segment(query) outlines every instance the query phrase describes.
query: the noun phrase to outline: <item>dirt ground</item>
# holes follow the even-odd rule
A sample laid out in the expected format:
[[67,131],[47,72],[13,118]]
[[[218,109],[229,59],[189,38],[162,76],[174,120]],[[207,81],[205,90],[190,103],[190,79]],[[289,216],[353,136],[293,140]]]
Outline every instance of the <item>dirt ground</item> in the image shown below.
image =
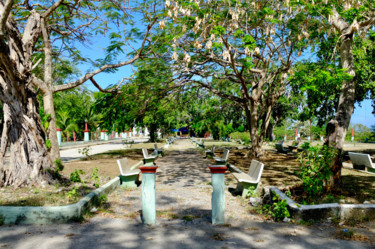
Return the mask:
[[[202,150],[196,149],[188,140],[177,140],[166,152],[164,157],[157,159],[156,163],[159,167],[156,177],[157,203],[157,220],[159,228],[170,227],[175,227],[178,231],[189,228],[195,231],[210,224],[211,208],[211,195],[212,191],[211,178],[207,165],[213,164],[213,159],[204,159]],[[301,235],[312,236],[333,243],[338,239],[346,239],[342,233],[343,229],[348,229],[354,233],[352,240],[361,241],[360,245],[369,248],[375,245],[375,222],[370,222],[355,224],[336,223],[334,224],[326,222],[301,226],[297,224],[281,223],[274,232],[276,234],[278,230],[285,232],[285,238],[292,241]],[[215,232],[213,236],[207,239],[214,241],[221,240],[228,241],[232,239],[239,239],[238,231],[242,229],[249,233],[259,233],[260,229],[255,224],[273,223],[266,216],[258,214],[259,209],[250,206],[248,202],[226,190],[225,192],[226,225],[221,227],[223,231]],[[103,219],[123,220],[129,224],[141,224],[141,187],[134,189],[119,188],[107,196],[108,200],[106,205],[107,209],[99,209],[93,212],[91,217],[87,217],[88,222]],[[130,150],[116,151],[102,155],[94,156],[88,160],[65,163],[62,173],[67,176],[76,169],[81,169],[87,173],[86,179],[94,168],[98,167],[101,178],[105,180],[120,175],[116,160],[127,156],[131,164],[139,162],[142,158],[141,151],[137,149]],[[299,181],[295,173],[298,166],[294,155],[282,155],[270,150],[266,151],[266,156],[264,160],[265,168],[262,178],[262,185],[289,186]],[[251,159],[247,157],[247,149],[232,149],[229,158],[229,163],[233,164],[245,172],[247,172]],[[348,182],[362,188],[375,182],[375,177],[366,175],[350,176],[353,172],[348,170]],[[229,172],[225,175],[227,188],[235,188],[236,182]],[[36,195],[39,190],[34,188],[22,194]],[[265,243],[264,239],[255,238],[256,243]],[[0,200],[4,197],[0,191]],[[220,155],[219,149],[216,154]]]

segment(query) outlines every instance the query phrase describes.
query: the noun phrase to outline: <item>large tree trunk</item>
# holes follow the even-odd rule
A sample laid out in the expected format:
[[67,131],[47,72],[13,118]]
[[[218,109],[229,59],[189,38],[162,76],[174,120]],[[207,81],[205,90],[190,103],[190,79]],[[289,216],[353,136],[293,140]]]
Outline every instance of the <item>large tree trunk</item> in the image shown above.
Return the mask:
[[342,38],[342,43],[340,48],[340,52],[342,68],[346,69],[346,73],[347,73],[353,77],[349,80],[345,80],[342,86],[337,112],[335,119],[336,120],[330,121],[330,127],[327,126],[327,137],[325,144],[329,146],[334,146],[337,150],[337,156],[331,169],[333,174],[328,184],[330,188],[333,188],[339,186],[341,182],[342,156],[343,158],[343,147],[346,135],[352,114],[354,109],[355,97],[355,81],[354,79],[355,73],[352,47],[353,45],[353,35],[347,35]]
[[58,159],[60,158],[59,145],[58,146],[57,134],[56,129],[57,131],[56,122],[56,118],[54,106],[53,101],[53,95],[52,90],[51,92],[44,94],[43,98],[45,114],[50,114],[51,118],[49,122],[49,127],[46,132],[47,132],[47,136],[48,138],[51,142],[51,146],[50,155],[52,162],[54,162]]
[[152,125],[151,124],[149,128],[150,132],[150,142],[156,142],[157,137],[156,134],[157,130],[157,126],[153,124]]
[[251,153],[252,157],[259,158],[263,156],[263,151],[262,147],[263,141],[262,137],[258,135],[258,114],[257,109],[258,105],[255,102],[251,103],[251,107],[249,109],[246,105],[245,110],[247,122],[249,129],[251,141]]
[[[17,82],[7,82],[7,88],[0,87],[0,98],[3,104],[4,110],[4,118],[5,122],[3,130],[1,148],[2,153],[6,149],[6,145],[9,144],[10,154],[10,162],[6,166],[3,162],[0,166],[0,186],[6,186],[11,185],[15,187],[30,185],[43,185],[53,180],[50,173],[51,161],[46,150],[45,141],[44,130],[41,124],[36,95],[32,87],[25,87],[26,84]],[[4,154],[0,154],[0,159],[4,162]]]

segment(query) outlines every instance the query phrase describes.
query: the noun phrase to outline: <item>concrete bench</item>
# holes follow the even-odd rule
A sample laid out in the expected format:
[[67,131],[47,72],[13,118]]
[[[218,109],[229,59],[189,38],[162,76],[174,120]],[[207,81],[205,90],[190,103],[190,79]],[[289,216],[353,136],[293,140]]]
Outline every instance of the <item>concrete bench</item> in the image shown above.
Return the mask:
[[249,187],[253,186],[254,187],[254,191],[257,192],[258,191],[258,187],[263,170],[264,166],[264,164],[258,161],[254,160],[252,160],[249,169],[248,174],[241,172],[243,173],[232,173],[235,178],[236,178],[238,182],[237,186],[237,190],[242,190],[242,197],[246,197],[249,191]]
[[139,182],[139,175],[140,171],[138,167],[142,164],[142,161],[132,166],[129,165],[128,160],[127,158],[125,158],[117,160],[120,172],[120,183],[122,186],[129,187],[134,188],[132,187],[137,187],[137,182]]
[[359,153],[349,152],[349,156],[352,163],[354,169],[364,170],[367,169],[367,171],[375,173],[375,166],[372,162],[369,154],[363,154]]
[[157,157],[157,155],[150,155],[148,154],[148,150],[146,148],[142,148],[142,151],[144,159],[144,164],[150,163],[154,163],[154,162]]
[[214,156],[215,164],[216,165],[226,165],[229,155],[229,151],[228,149],[224,149],[224,153],[223,153],[222,157]]
[[205,148],[204,141],[202,143],[202,139],[200,143],[197,143],[197,146],[201,148]]
[[163,153],[164,153],[164,149],[158,148],[156,142],[154,145],[154,154],[158,155],[158,156],[162,157]]
[[291,146],[288,146],[288,148],[291,152],[292,151],[298,148],[298,146],[300,142],[301,141],[294,141]]
[[275,144],[275,149],[276,147],[277,152],[286,154],[286,153],[290,152],[290,150],[285,148],[284,148],[282,144]]
[[214,156],[215,146],[213,146],[212,149],[209,149],[205,151],[206,157],[208,157],[212,158]]

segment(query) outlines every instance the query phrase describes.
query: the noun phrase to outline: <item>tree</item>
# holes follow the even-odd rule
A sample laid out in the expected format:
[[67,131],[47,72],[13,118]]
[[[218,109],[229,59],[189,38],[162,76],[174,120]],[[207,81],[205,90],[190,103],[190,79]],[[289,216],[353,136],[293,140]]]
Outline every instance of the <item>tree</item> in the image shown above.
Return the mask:
[[298,12],[303,17],[305,28],[312,35],[311,38],[322,32],[328,36],[338,33],[337,46],[334,47],[333,54],[337,50],[340,55],[340,63],[341,67],[349,77],[343,80],[337,107],[335,118],[330,121],[327,126],[327,137],[325,144],[333,146],[337,149],[337,156],[334,164],[331,169],[333,174],[329,182],[329,188],[333,188],[339,186],[341,173],[343,153],[343,145],[347,131],[354,108],[355,98],[356,80],[355,63],[353,53],[353,46],[354,38],[357,34],[364,38],[368,34],[370,29],[375,23],[375,13],[373,9],[374,0],[360,1],[346,1],[343,3],[340,1],[325,1],[294,1],[290,2],[290,8]]
[[307,32],[300,32],[300,17],[290,13],[288,7],[278,1],[209,1],[202,3],[195,1],[190,2],[182,1],[166,1],[169,16],[173,19],[173,23],[166,23],[165,28],[173,31],[173,45],[174,51],[172,57],[178,64],[180,69],[186,71],[186,75],[195,75],[194,82],[221,97],[229,99],[242,107],[246,115],[248,128],[250,132],[253,156],[259,157],[263,156],[262,146],[271,117],[272,109],[283,94],[288,84],[287,76],[296,55],[302,54],[302,50],[306,45]]
[[[130,60],[109,64],[113,57],[109,57],[97,64],[97,68],[78,79],[62,85],[53,86],[52,65],[53,52],[51,35],[56,35],[60,37],[64,48],[69,51],[68,36],[84,37],[77,35],[78,30],[88,26],[96,18],[83,14],[83,9],[89,13],[95,13],[94,8],[106,3],[114,6],[117,1],[101,1],[97,6],[88,1],[66,1],[60,0],[53,3],[41,3],[31,4],[27,1],[14,3],[10,0],[1,0],[0,5],[0,63],[1,67],[0,82],[0,100],[3,104],[4,114],[4,124],[2,132],[0,151],[0,186],[11,185],[15,187],[34,184],[44,184],[51,181],[49,170],[52,164],[45,145],[46,136],[40,120],[38,111],[37,90],[41,90],[44,95],[44,103],[45,113],[51,115],[51,122],[49,126],[49,137],[52,142],[52,151],[53,159],[57,158],[56,144],[57,144],[54,108],[53,107],[53,92],[63,91],[81,85],[96,74],[126,65],[131,64],[141,56],[148,33],[155,21],[152,17],[147,16],[151,22],[147,27],[141,47]],[[10,150],[10,163],[5,168],[4,157],[8,143]],[[43,59],[43,75],[33,72],[38,67]],[[89,22],[80,25],[80,20],[72,20],[80,16],[84,18],[89,18]],[[117,41],[110,52],[120,49]],[[110,9],[107,13],[111,13],[112,9],[105,6],[102,10]],[[122,17],[118,16],[118,21]]]

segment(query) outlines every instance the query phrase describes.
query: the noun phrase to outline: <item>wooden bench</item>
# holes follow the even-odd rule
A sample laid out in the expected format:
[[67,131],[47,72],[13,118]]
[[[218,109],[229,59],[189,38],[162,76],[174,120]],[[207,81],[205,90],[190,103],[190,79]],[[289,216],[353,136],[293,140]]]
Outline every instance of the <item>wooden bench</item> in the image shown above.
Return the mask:
[[248,174],[241,172],[243,173],[232,173],[237,180],[238,182],[237,186],[237,190],[242,190],[242,197],[245,198],[249,192],[249,187],[253,186],[254,187],[254,191],[257,192],[258,191],[258,187],[263,170],[264,166],[264,164],[258,161],[254,160],[252,160],[248,172]]
[[209,149],[205,151],[206,157],[208,157],[212,158],[214,156],[215,146],[213,146],[212,149]]
[[133,188],[138,186],[137,183],[139,183],[139,175],[140,171],[138,167],[142,164],[142,161],[132,166],[129,165],[128,160],[127,158],[123,158],[118,160],[117,161],[120,171],[120,183],[121,185],[126,187]]
[[226,165],[227,163],[227,162],[229,155],[229,151],[228,149],[224,149],[224,153],[223,153],[222,157],[214,156],[215,164],[216,165]]
[[364,170],[366,169],[367,171],[375,173],[375,165],[372,163],[371,158],[369,154],[363,154],[359,153],[349,152],[349,156],[352,163],[354,169]]
[[148,150],[146,148],[142,148],[142,151],[144,159],[144,164],[151,163],[155,164],[154,163],[154,162],[157,157],[157,155],[150,155],[148,154]]
[[162,157],[163,153],[164,153],[164,149],[158,148],[156,142],[154,145],[154,153],[159,156]]

